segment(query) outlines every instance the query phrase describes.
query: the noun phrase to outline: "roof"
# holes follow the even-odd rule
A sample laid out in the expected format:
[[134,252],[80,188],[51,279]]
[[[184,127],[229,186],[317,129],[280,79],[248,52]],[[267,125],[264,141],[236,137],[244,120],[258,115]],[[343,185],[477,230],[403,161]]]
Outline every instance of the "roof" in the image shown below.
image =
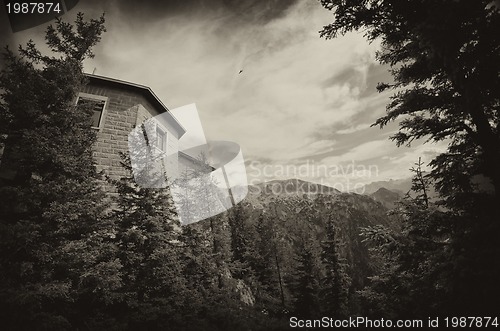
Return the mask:
[[155,107],[159,109],[161,113],[166,113],[171,121],[172,125],[179,131],[179,138],[185,134],[186,130],[181,124],[173,115],[170,111],[157,96],[151,89],[151,88],[147,86],[125,81],[117,79],[93,74],[89,74],[85,73],[84,75],[88,78],[90,82],[100,82],[108,85],[115,86],[125,89],[134,91],[142,95]]

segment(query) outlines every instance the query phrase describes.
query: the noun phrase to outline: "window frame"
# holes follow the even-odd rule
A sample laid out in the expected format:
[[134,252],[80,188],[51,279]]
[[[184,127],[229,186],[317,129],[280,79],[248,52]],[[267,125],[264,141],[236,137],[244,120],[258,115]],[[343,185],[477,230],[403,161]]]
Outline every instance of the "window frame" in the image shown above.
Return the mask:
[[[157,151],[160,152],[162,157],[167,155],[168,149],[168,130],[162,125],[157,121],[155,119],[155,142],[154,146]],[[164,137],[163,141],[163,145],[164,149],[161,149],[158,145],[158,130],[162,132]]]
[[75,104],[77,106],[80,99],[80,98],[89,99],[99,101],[104,101],[104,103],[100,118],[99,117],[99,122],[97,127],[92,125],[91,128],[92,129],[99,131],[101,131],[104,126],[105,118],[106,115],[108,102],[109,98],[105,96],[92,94],[81,92],[79,92],[76,99]]

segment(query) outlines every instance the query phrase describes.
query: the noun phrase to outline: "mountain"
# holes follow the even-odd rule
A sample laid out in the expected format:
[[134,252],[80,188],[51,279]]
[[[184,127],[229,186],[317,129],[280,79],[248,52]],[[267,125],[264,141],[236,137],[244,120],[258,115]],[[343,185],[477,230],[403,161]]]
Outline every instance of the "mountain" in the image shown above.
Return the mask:
[[283,247],[283,254],[290,257],[283,260],[287,263],[281,267],[285,273],[291,273],[294,268],[294,256],[301,254],[301,242],[306,238],[313,238],[317,243],[321,243],[325,238],[326,223],[330,221],[335,225],[341,258],[345,260],[349,266],[348,271],[354,290],[362,289],[368,277],[372,275],[376,262],[371,260],[368,247],[363,241],[361,234],[362,228],[377,225],[383,225],[393,229],[397,228],[397,222],[386,214],[388,210],[384,204],[379,203],[369,196],[352,193],[343,193],[333,188],[296,179],[281,181],[277,180],[250,186],[247,198],[238,205],[238,212],[247,228],[256,228],[263,217],[272,221],[275,235],[281,238],[280,243]]
[[274,180],[262,183],[257,184],[252,186],[254,192],[260,190],[261,193],[269,194],[286,195],[319,194],[338,194],[342,192],[332,187],[306,181],[293,178],[295,179],[279,180]]
[[412,185],[410,177],[405,179],[396,179],[398,180],[391,179],[387,181],[381,181],[373,182],[364,186],[364,194],[369,195],[374,193],[381,188],[384,188],[391,191],[396,192],[402,195],[406,194],[410,190]]
[[383,187],[381,187],[375,192],[368,195],[371,197],[376,201],[381,203],[384,206],[389,209],[392,209],[396,207],[396,202],[402,198],[403,196],[401,193],[401,191],[397,192],[396,191],[392,191]]
[[[385,206],[391,209],[393,205],[391,201],[395,199],[395,195],[391,193],[398,194],[400,198],[404,196],[410,191],[410,196],[415,196],[414,192],[411,192],[412,181],[410,177],[406,179],[401,179],[395,180],[391,179],[387,181],[381,181],[373,182],[364,186],[364,194],[370,196],[376,200],[382,203],[386,203]],[[430,200],[434,202],[439,200],[439,196],[435,189],[434,189],[433,185],[429,185],[427,189],[427,193]],[[385,189],[380,192],[378,194],[377,191],[381,189]],[[384,190],[386,190],[393,192],[389,193]]]
[[341,192],[335,188],[319,184],[309,182],[298,179],[288,179],[286,180],[275,180],[257,184],[255,185],[249,185],[248,190],[249,192],[246,201],[253,203],[254,205],[262,207],[276,197],[288,198],[297,197],[309,197],[309,198],[317,196],[321,194],[328,195],[340,194]]

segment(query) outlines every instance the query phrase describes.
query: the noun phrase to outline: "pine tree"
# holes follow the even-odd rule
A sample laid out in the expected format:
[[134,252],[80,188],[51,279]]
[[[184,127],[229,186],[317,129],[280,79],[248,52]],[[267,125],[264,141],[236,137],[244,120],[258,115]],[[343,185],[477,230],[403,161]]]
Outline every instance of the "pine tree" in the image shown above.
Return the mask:
[[238,323],[238,319],[230,323],[225,322],[230,316],[239,315],[245,304],[241,301],[232,272],[234,268],[231,259],[230,227],[227,213],[218,213],[223,205],[224,201],[216,182],[209,174],[212,170],[205,155],[201,154],[194,168],[184,173],[176,187],[177,199],[183,209],[182,218],[186,218],[187,222],[198,221],[183,227],[180,239],[184,249],[182,257],[183,261],[183,270],[190,292],[191,299],[189,303],[189,329],[197,328],[203,325],[203,329],[221,329],[230,328],[231,323]]
[[459,209],[465,207],[464,203],[471,199],[469,188],[473,175],[482,174],[489,178],[495,192],[487,198],[500,203],[500,147],[498,106],[500,98],[500,54],[498,50],[500,42],[497,32],[500,25],[500,6],[497,1],[486,0],[449,2],[443,1],[422,0],[397,2],[389,0],[369,0],[351,4],[341,0],[321,0],[322,5],[333,12],[336,20],[321,31],[323,37],[332,38],[350,31],[363,30],[368,40],[380,40],[383,46],[376,56],[380,62],[391,67],[394,83],[380,83],[377,89],[381,91],[391,89],[396,91],[387,108],[388,114],[378,119],[375,124],[383,127],[391,121],[405,117],[400,123],[400,129],[392,138],[398,145],[409,144],[414,140],[423,138],[436,141],[449,139],[448,150],[432,161],[432,176],[437,180],[437,186],[449,205]]
[[424,164],[419,156],[419,159],[417,163],[415,163],[415,167],[413,167],[409,170],[415,175],[412,178],[412,182],[411,191],[417,193],[416,197],[413,198],[413,202],[418,205],[427,208],[429,207],[429,199],[430,201],[429,193],[429,189],[431,181],[430,178],[423,173],[422,167]]
[[310,319],[315,317],[319,317],[320,301],[320,290],[321,284],[320,282],[323,277],[321,271],[321,266],[320,247],[313,238],[306,235],[301,240],[296,258],[297,266],[290,285],[292,294],[294,298],[293,306],[295,314],[300,317]]
[[188,306],[184,314],[187,321],[189,330],[197,329],[202,330],[215,330],[250,329],[248,323],[253,324],[252,307],[242,301],[240,294],[237,290],[238,279],[233,278],[230,256],[228,256],[221,260],[218,259],[226,254],[214,254],[212,230],[209,221],[201,221],[182,227],[183,232],[180,238],[184,248],[183,259],[183,274],[186,278],[187,284],[190,291]]
[[243,209],[241,205],[237,205],[229,211],[229,224],[231,236],[231,247],[232,257],[234,261],[238,261],[242,263],[247,262],[249,245],[248,241],[248,231],[246,228],[246,221]]
[[326,223],[325,239],[321,244],[322,250],[321,255],[323,266],[325,270],[325,275],[322,280],[321,287],[321,291],[322,307],[325,312],[330,312],[340,317],[348,317],[348,295],[350,283],[349,277],[346,271],[346,266],[339,254],[339,240],[337,239],[336,228],[331,220]]
[[[460,1],[424,0],[407,1],[375,0],[349,2],[338,0],[321,0],[322,5],[333,12],[335,20],[321,31],[321,36],[331,38],[353,31],[363,30],[369,41],[380,40],[382,47],[376,56],[381,64],[391,66],[393,83],[379,83],[378,91],[394,90],[391,101],[387,106],[387,113],[373,124],[384,128],[391,121],[402,119],[399,123],[400,129],[391,138],[399,145],[410,145],[414,140],[423,138],[427,141],[448,141],[448,149],[432,160],[430,176],[445,205],[453,216],[452,243],[456,265],[460,265],[461,271],[449,275],[448,283],[453,285],[456,298],[446,297],[464,314],[471,314],[467,309],[477,311],[493,311],[489,302],[500,296],[500,284],[497,280],[500,276],[500,260],[494,257],[500,254],[500,224],[497,220],[500,213],[500,154],[499,116],[500,94],[500,38],[497,32],[500,27],[500,3],[495,0]],[[423,209],[424,217],[440,219],[442,214]],[[475,302],[472,306],[458,308],[458,302]],[[456,285],[459,278],[461,285]]]
[[0,186],[0,198],[2,202],[0,209],[0,297],[3,326],[8,329],[73,329],[97,322],[96,311],[113,299],[111,291],[121,285],[120,264],[114,257],[114,247],[111,241],[112,223],[106,215],[107,208],[92,155],[92,147],[96,137],[91,127],[92,109],[75,107],[75,97],[85,81],[82,71],[82,59],[93,56],[92,49],[104,31],[104,18],[86,21],[80,12],[74,26],[59,19],[46,30],[46,42],[53,55],[43,55],[31,41],[16,54],[9,49],[3,54],[7,64],[0,75],[1,109],[0,131],[6,139],[2,162],[2,182]]
[[252,283],[256,282],[255,272],[252,268],[252,262],[256,253],[254,249],[254,243],[256,239],[255,229],[250,225],[249,217],[246,213],[242,203],[229,210],[228,217],[228,222],[230,234],[231,262],[231,270],[234,276],[247,282]]
[[427,195],[429,182],[425,178],[422,171],[422,162],[420,161],[410,170],[414,173],[413,182],[414,197],[408,194],[397,209],[391,212],[402,220],[401,232],[396,232],[381,226],[376,226],[364,229],[365,240],[373,245],[372,251],[378,254],[385,263],[379,274],[371,279],[371,283],[368,288],[362,291],[362,296],[372,304],[372,310],[381,313],[396,317],[419,317],[439,315],[443,316],[460,311],[464,304],[456,301],[454,273],[458,272],[455,266],[457,255],[456,248],[454,247],[456,226],[453,221],[460,220],[459,216],[449,211],[439,210],[429,199]]
[[[143,175],[153,179],[163,174],[155,167],[145,167],[140,170],[132,168],[129,156],[122,155],[122,165],[127,171],[127,175],[118,180],[109,180],[116,186],[118,195],[116,199],[114,214],[116,244],[118,248],[117,254],[123,267],[123,285],[118,293],[126,307],[116,318],[125,318],[129,328],[164,328],[168,325],[172,328],[183,324],[180,315],[184,308],[187,291],[181,263],[181,249],[179,241],[180,226],[170,193],[169,188],[149,188],[140,186],[137,182],[142,183],[149,181],[137,179]],[[153,160],[145,155],[148,160]]]
[[279,250],[277,229],[275,223],[278,219],[273,219],[263,214],[260,214],[255,228],[257,235],[255,245],[255,254],[251,261],[250,266],[255,272],[259,284],[257,292],[257,296],[259,301],[270,310],[278,312],[286,308],[284,289],[284,282],[281,267],[281,254]]

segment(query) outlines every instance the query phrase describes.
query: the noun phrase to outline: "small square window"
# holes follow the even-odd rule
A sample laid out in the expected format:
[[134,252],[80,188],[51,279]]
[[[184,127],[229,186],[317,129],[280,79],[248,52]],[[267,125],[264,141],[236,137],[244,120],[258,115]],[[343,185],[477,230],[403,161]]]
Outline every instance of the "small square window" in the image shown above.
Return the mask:
[[161,150],[161,151],[166,152],[166,132],[161,129],[161,128],[157,126],[156,129],[156,147]]
[[104,110],[106,102],[106,100],[99,98],[99,99],[80,95],[77,101],[77,105],[86,105],[90,104],[92,107],[93,112],[92,119],[92,128],[100,128],[100,127],[102,123]]

